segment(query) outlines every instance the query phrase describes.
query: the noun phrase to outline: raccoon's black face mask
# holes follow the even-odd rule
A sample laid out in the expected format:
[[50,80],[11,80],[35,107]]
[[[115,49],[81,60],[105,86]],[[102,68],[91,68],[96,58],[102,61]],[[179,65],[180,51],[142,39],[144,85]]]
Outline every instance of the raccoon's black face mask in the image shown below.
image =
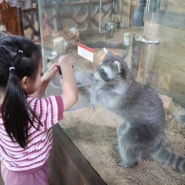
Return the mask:
[[108,58],[106,57],[102,62],[100,66],[98,68],[93,74],[93,75],[96,81],[97,80],[105,80],[103,81],[108,82],[118,77],[118,75],[122,75],[123,70],[121,69],[121,65],[120,61],[115,58]]

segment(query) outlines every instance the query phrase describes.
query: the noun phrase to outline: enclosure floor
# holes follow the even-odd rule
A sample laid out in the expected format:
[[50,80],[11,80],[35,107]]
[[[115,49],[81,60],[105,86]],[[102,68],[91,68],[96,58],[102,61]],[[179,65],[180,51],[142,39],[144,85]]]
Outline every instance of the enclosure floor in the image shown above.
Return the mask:
[[[60,124],[75,144],[86,158],[100,175],[103,179],[108,185],[185,185],[185,174],[180,174],[172,171],[170,167],[166,166],[154,161],[145,161],[135,167],[131,169],[125,169],[118,166],[117,163],[119,159],[119,156],[113,148],[113,146],[117,141],[116,127],[118,126],[118,120],[113,115],[98,107],[93,112],[92,108],[87,108],[79,110],[72,112],[66,112],[64,120]],[[166,114],[165,146],[168,150],[185,157],[185,127],[180,123],[170,114]]]

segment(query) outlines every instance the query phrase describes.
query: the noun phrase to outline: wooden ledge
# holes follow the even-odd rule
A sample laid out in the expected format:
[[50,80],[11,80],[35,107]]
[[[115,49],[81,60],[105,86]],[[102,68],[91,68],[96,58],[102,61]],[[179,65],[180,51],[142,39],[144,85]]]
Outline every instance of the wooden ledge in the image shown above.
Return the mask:
[[66,135],[63,129],[58,124],[53,127],[53,147],[50,154],[49,163],[49,176],[50,180],[53,185],[83,185],[81,184],[90,185],[106,185],[106,184],[95,170],[85,158],[75,145],[73,143],[70,138]]

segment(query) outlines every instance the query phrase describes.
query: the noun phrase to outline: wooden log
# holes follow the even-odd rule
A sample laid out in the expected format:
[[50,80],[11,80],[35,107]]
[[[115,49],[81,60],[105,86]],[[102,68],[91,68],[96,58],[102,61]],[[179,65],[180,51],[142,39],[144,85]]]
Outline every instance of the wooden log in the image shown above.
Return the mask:
[[126,49],[126,47],[123,43],[111,42],[97,41],[89,41],[91,42],[85,41],[80,41],[80,43],[86,45],[87,47],[94,48],[109,48],[122,49]]

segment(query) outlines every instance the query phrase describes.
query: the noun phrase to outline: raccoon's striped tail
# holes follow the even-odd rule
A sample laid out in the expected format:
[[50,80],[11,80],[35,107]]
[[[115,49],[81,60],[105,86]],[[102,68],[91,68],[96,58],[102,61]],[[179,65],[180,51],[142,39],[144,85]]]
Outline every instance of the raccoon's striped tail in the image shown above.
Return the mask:
[[174,170],[178,172],[180,172],[185,173],[185,158],[176,155],[171,153],[164,148],[165,147],[160,146],[156,151],[151,154],[151,156],[154,160],[159,162],[170,166]]

